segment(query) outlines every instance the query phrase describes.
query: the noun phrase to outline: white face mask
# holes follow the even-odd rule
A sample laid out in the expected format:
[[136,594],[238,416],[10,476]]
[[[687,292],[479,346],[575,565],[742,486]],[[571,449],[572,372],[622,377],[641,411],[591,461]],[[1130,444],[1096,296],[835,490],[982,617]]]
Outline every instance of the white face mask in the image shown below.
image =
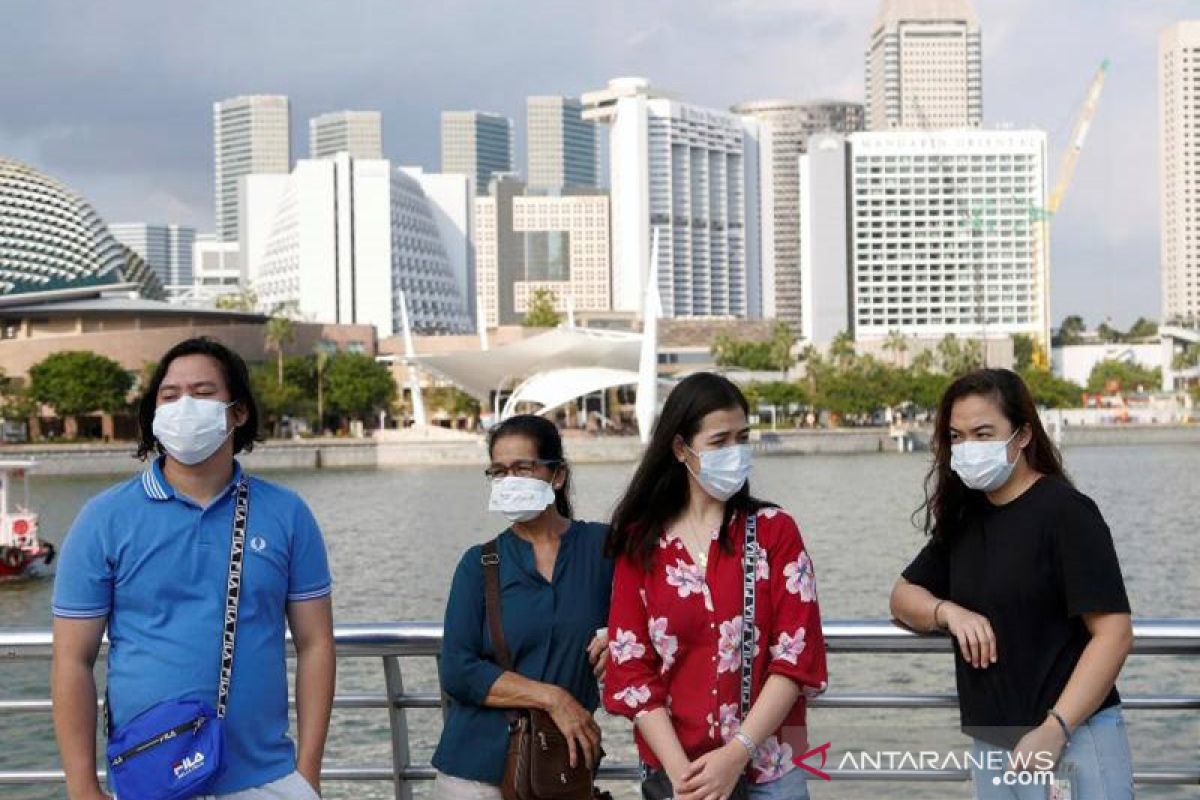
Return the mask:
[[993,492],[1002,487],[1011,475],[1015,467],[1015,462],[1008,462],[1007,446],[1017,436],[1018,430],[1005,441],[965,441],[953,444],[951,448],[951,468],[968,488],[984,492]]
[[550,505],[555,502],[555,492],[550,483],[536,478],[509,476],[492,481],[489,503],[489,511],[502,513],[510,522],[525,522],[533,519],[542,513]]
[[[685,445],[689,451],[698,456],[700,463],[700,474],[691,473],[705,490],[714,498],[723,502],[727,500],[740,490],[747,481],[752,469],[752,459],[749,444],[737,444],[717,449],[698,452]],[[691,472],[690,465],[687,470]]]
[[226,409],[233,404],[215,400],[194,398],[186,394],[177,400],[157,406],[152,428],[154,435],[165,451],[175,460],[186,465],[195,465],[205,460],[218,450],[233,430],[227,428]]

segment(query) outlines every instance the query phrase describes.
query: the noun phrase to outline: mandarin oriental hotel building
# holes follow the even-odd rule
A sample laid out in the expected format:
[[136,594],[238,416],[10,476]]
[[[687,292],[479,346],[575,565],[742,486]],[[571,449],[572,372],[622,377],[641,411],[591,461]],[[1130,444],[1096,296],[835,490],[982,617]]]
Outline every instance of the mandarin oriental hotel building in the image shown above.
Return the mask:
[[852,332],[857,340],[884,338],[894,330],[910,336],[977,338],[1030,334],[1043,341],[1048,334],[1049,248],[1035,230],[1044,210],[1046,194],[1046,135],[1034,130],[988,131],[958,129],[941,131],[867,132],[847,136],[848,242]]

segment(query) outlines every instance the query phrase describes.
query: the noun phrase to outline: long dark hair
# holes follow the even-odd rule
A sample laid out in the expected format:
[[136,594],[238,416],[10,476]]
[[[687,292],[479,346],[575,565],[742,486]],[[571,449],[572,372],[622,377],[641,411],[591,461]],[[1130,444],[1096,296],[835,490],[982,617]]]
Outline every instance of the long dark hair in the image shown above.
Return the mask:
[[143,460],[152,453],[161,453],[162,449],[152,431],[159,390],[171,363],[178,358],[191,355],[208,355],[219,363],[231,402],[239,402],[247,413],[247,420],[233,432],[234,453],[251,452],[256,441],[263,441],[259,431],[259,412],[251,387],[247,366],[241,357],[224,345],[208,337],[197,337],[182,341],[172,347],[161,359],[140,398],[138,406],[139,440],[136,457]]
[[[689,376],[676,385],[667,398],[648,445],[630,483],[614,511],[606,545],[606,554],[612,558],[627,556],[645,568],[650,566],[657,548],[658,539],[665,526],[686,509],[689,495],[687,468],[675,458],[673,446],[676,435],[690,446],[705,417],[712,412],[737,408],[748,414],[748,403],[739,388],[724,377],[713,373],[701,372]],[[732,552],[732,546],[727,532],[733,515],[739,511],[752,512],[773,504],[752,498],[748,481],[726,503],[719,539],[722,550]]]
[[571,490],[571,472],[570,467],[564,456],[562,440],[556,425],[548,419],[535,415],[525,414],[511,417],[494,426],[489,432],[487,442],[488,454],[491,459],[495,444],[499,439],[509,436],[521,436],[534,443],[538,458],[545,461],[558,462],[556,468],[566,472],[562,488],[555,490],[555,507],[562,516],[568,519],[573,519],[573,510],[570,498]]
[[1068,481],[1059,453],[1043,427],[1030,391],[1019,375],[1008,369],[979,369],[957,378],[946,390],[939,403],[932,442],[934,461],[925,479],[925,503],[914,513],[914,519],[923,512],[925,533],[945,542],[960,530],[969,506],[978,500],[982,493],[968,488],[951,468],[950,416],[954,405],[961,398],[978,395],[993,400],[1015,432],[1029,424],[1032,434],[1030,442],[1023,450],[1027,463],[1037,472]]

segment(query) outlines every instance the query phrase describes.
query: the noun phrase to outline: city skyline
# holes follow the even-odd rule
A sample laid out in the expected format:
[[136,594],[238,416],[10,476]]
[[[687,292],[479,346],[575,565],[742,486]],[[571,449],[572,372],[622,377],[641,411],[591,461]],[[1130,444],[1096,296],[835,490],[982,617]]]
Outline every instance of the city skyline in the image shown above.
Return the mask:
[[[620,75],[641,74],[690,103],[717,108],[762,98],[864,100],[862,60],[879,0],[757,3],[673,3],[650,10],[621,2],[603,14],[583,6],[565,9],[532,2],[504,11],[451,2],[432,10],[364,5],[354,15],[302,4],[282,23],[265,4],[248,6],[247,24],[232,29],[222,23],[232,4],[164,10],[137,2],[104,12],[67,13],[62,5],[16,2],[8,12],[17,44],[11,56],[28,64],[19,79],[0,79],[0,94],[7,107],[23,109],[0,120],[0,152],[44,170],[90,197],[106,220],[155,219],[212,230],[211,103],[248,92],[287,94],[292,104],[292,136],[303,142],[308,118],[331,108],[379,108],[391,133],[383,154],[398,163],[438,169],[440,111],[475,107],[507,115],[516,121],[514,163],[525,164],[524,103],[528,94],[578,95]],[[1160,308],[1156,47],[1160,29],[1188,15],[1187,3],[1039,3],[978,3],[984,58],[984,126],[1040,127],[1048,132],[1052,147],[1051,180],[1090,76],[1103,56],[1113,57],[1113,70],[1073,186],[1055,223],[1053,319],[1080,312],[1094,325],[1109,314],[1121,325],[1140,315],[1158,318]],[[381,45],[400,30],[428,45],[419,56]],[[305,41],[314,30],[334,33],[323,54],[315,57]],[[135,56],[128,46],[134,31],[159,33]],[[251,47],[268,22],[286,26]],[[527,46],[516,51],[500,44],[513,36]],[[472,58],[455,59],[458,46]],[[1078,42],[1062,49],[1062,36]]]

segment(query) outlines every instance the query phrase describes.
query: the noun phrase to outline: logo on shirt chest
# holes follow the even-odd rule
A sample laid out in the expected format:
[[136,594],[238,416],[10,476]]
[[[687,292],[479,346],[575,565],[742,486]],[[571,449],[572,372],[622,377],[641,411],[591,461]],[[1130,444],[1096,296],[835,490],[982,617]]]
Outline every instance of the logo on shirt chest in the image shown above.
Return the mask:
[[263,553],[267,547],[267,542],[262,536],[252,536],[249,542],[251,551],[255,553]]

